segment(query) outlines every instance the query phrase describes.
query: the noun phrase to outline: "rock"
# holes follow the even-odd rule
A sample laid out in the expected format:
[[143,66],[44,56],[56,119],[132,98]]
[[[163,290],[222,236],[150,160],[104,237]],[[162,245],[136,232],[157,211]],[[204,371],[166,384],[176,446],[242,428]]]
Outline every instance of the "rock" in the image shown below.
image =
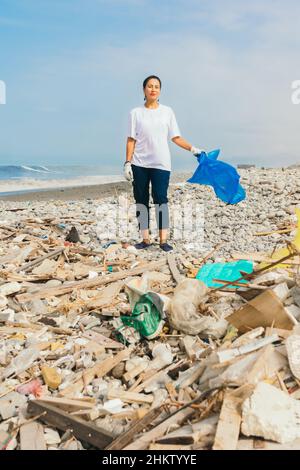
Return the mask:
[[13,392],[10,392],[0,399],[0,403],[5,402],[12,404],[17,407],[21,407],[27,402],[27,398],[23,395],[17,392],[11,391]]
[[55,430],[51,428],[45,428],[44,431],[44,435],[45,441],[48,446],[59,444],[60,444],[61,440],[58,432]]
[[62,283],[63,282],[57,279],[51,279],[45,283],[45,286],[48,287],[59,287]]
[[32,273],[35,275],[47,275],[54,274],[57,268],[57,262],[54,260],[49,259],[45,259],[41,264],[32,270]]
[[73,226],[67,235],[65,239],[65,240],[69,242],[76,243],[80,241],[80,238],[77,230],[76,227]]
[[40,355],[40,351],[34,347],[25,349],[20,352],[2,372],[2,377],[7,378],[14,374],[19,374],[27,369],[32,366],[35,361]]
[[0,287],[0,293],[2,296],[6,296],[19,292],[21,288],[21,284],[20,284],[16,282],[13,282],[5,284],[4,285]]
[[112,414],[114,414],[122,411],[124,404],[121,399],[116,398],[118,399],[114,399],[106,401],[103,406],[103,409],[108,412]]
[[14,404],[7,401],[1,401],[0,404],[0,414],[2,418],[2,420],[5,420],[11,418],[16,415],[16,408]]
[[290,368],[295,378],[296,377],[299,381],[300,377],[300,334],[299,336],[300,331],[299,326],[296,326],[293,331],[293,334],[288,337],[285,344],[288,357],[289,363]]
[[121,379],[125,371],[125,366],[124,362],[122,362],[116,366],[112,369],[112,376],[117,379]]
[[57,389],[61,383],[61,376],[54,367],[42,366],[41,369],[42,375],[44,380],[48,387],[49,387],[53,389]]
[[4,308],[8,304],[8,300],[5,295],[2,295],[1,293],[0,298],[0,309]]
[[279,299],[283,302],[289,295],[289,289],[286,282],[278,284],[277,284],[275,288],[273,290]]
[[173,355],[170,347],[169,344],[164,344],[158,343],[153,347],[152,352],[153,359],[150,365],[151,368],[156,369],[160,369],[172,363],[173,359]]
[[291,294],[294,300],[294,302],[299,308],[300,306],[300,287],[296,286],[290,290],[290,294]]
[[296,317],[296,320],[300,321],[300,308],[298,306],[294,305],[289,305],[291,306],[287,306],[286,309],[288,312],[289,313],[294,316],[295,319]]
[[10,309],[0,312],[0,322],[14,321],[14,312]]
[[261,381],[256,387],[252,395],[246,399],[242,406],[242,423],[241,430],[244,435],[261,437],[281,443],[285,443],[290,442],[300,437],[300,424],[299,420],[300,410],[300,402],[288,396],[289,395],[273,386]]

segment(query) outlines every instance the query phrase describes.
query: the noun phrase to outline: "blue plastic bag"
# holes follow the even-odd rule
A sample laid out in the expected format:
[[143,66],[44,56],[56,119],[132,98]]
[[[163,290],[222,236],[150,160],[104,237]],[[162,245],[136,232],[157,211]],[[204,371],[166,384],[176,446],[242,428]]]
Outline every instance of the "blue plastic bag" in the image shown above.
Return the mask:
[[197,158],[199,165],[191,178],[187,182],[213,186],[216,196],[228,204],[236,204],[246,198],[246,192],[239,182],[240,176],[234,167],[227,163],[217,160],[220,150],[215,150],[208,153],[202,152]]
[[[224,284],[213,281],[213,279],[219,279],[223,281],[235,281],[241,277],[242,277],[241,271],[249,273],[249,274],[253,272],[253,262],[246,260],[240,260],[235,262],[219,263],[208,263],[201,267],[196,275],[196,279],[200,280],[205,283],[209,287],[219,287]],[[237,289],[240,287],[236,286],[229,285],[228,287],[231,289]],[[247,283],[245,279],[238,281],[241,283]]]

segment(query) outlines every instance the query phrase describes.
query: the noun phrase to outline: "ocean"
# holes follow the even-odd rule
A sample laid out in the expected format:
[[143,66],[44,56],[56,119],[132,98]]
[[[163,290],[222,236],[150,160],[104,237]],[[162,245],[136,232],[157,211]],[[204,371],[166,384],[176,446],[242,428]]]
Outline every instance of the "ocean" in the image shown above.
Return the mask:
[[107,183],[121,181],[125,178],[120,174],[114,174],[114,170],[98,165],[69,165],[65,166],[59,165],[49,165],[45,166],[37,165],[0,165],[0,194],[5,194],[13,192],[22,192],[39,189],[50,189],[74,186],[78,186]]

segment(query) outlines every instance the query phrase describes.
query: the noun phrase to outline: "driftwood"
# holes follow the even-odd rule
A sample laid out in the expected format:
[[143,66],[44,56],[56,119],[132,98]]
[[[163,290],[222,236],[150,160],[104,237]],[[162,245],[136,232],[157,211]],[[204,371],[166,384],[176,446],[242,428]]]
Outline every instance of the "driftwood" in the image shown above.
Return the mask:
[[98,278],[89,280],[84,280],[70,283],[68,286],[54,287],[55,288],[42,289],[36,293],[32,294],[21,294],[16,296],[17,300],[21,303],[27,302],[33,299],[40,299],[47,298],[53,296],[58,296],[80,289],[85,289],[97,287],[111,283],[120,280],[124,279],[130,276],[134,276],[142,274],[142,273],[160,268],[165,265],[165,259],[153,262],[145,266],[139,267],[129,270],[123,271]]

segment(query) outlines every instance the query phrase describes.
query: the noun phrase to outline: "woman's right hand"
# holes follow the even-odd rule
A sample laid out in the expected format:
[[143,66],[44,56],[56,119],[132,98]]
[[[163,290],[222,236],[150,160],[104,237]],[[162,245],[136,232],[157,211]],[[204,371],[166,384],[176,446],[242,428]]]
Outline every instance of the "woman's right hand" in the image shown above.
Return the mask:
[[132,170],[131,163],[130,161],[126,161],[124,165],[124,176],[127,181],[132,182],[133,180],[133,174]]

